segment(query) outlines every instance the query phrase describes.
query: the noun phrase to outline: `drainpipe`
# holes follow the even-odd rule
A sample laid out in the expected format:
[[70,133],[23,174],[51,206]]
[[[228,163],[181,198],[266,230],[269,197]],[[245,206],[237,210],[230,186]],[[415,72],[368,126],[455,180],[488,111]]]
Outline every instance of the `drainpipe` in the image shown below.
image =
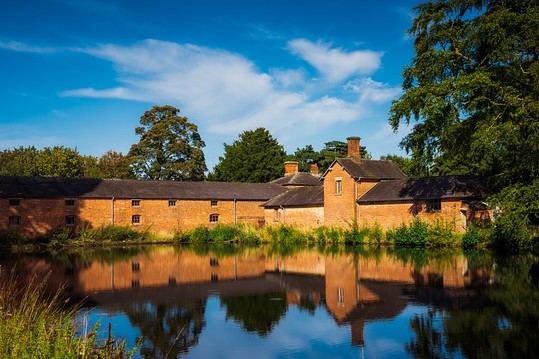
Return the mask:
[[356,202],[358,195],[358,183],[361,179],[362,178],[358,178],[358,180],[354,182],[354,223],[358,221],[357,214],[357,202]]
[[233,200],[234,206],[234,225],[238,224],[237,223],[237,200],[235,199]]
[[114,225],[115,223],[115,213],[114,215],[115,209],[115,197],[112,197],[111,200],[111,224]]

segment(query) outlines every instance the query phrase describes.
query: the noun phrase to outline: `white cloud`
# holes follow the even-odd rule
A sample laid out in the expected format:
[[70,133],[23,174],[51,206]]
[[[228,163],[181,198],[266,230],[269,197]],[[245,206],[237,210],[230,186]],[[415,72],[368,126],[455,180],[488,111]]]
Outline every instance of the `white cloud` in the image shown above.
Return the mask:
[[315,68],[331,82],[339,82],[356,75],[369,75],[373,73],[380,67],[382,54],[383,53],[367,50],[347,52],[339,48],[331,48],[330,44],[326,44],[321,42],[314,43],[305,39],[294,39],[287,44],[291,52],[299,56],[310,64]]
[[[154,40],[146,40],[129,46],[108,44],[76,50],[112,63],[116,69],[118,86],[103,89],[85,88],[64,91],[62,96],[113,98],[142,101],[154,104],[169,104],[177,106],[193,121],[213,133],[229,136],[258,127],[265,127],[282,141],[294,136],[294,142],[300,142],[302,136],[320,133],[338,123],[349,123],[363,119],[369,114],[371,108],[391,99],[397,90],[368,78],[354,77],[361,74],[374,72],[379,66],[381,54],[367,51],[346,53],[340,50],[326,48],[332,60],[319,70],[333,80],[338,79],[349,79],[345,86],[327,83],[320,87],[305,79],[306,69],[275,68],[266,73],[260,71],[252,61],[241,55],[222,50],[193,45]],[[312,45],[321,49],[325,46]],[[297,40],[305,44],[307,40]]]
[[21,42],[11,41],[4,41],[0,40],[0,49],[8,50],[18,52],[34,53],[41,54],[48,54],[57,52],[58,50],[53,48],[47,47],[42,47],[29,45]]

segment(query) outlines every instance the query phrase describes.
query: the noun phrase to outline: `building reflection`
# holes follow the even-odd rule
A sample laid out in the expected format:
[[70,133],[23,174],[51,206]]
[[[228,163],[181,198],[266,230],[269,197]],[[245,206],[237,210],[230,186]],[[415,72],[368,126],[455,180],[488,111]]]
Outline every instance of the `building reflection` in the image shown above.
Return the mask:
[[[204,327],[204,313],[206,300],[209,296],[220,295],[222,305],[227,308],[227,317],[239,322],[245,330],[267,335],[286,312],[286,307],[293,305],[312,313],[316,308],[325,307],[338,325],[350,325],[352,343],[359,346],[364,345],[363,330],[365,322],[394,318],[404,309],[412,296],[416,300],[448,304],[463,303],[462,298],[472,298],[476,295],[475,288],[488,283],[492,275],[489,268],[469,268],[467,259],[461,254],[449,257],[441,261],[430,261],[418,264],[413,258],[382,251],[369,255],[350,253],[329,254],[307,249],[288,255],[268,254],[264,248],[250,249],[231,255],[223,255],[210,251],[202,253],[181,247],[161,247],[115,260],[71,260],[56,264],[45,258],[26,257],[17,259],[16,272],[21,279],[48,276],[49,285],[55,287],[63,284],[74,297],[87,298],[86,305],[112,307],[127,314],[132,324],[138,328],[147,342],[142,346],[149,356],[160,355],[173,344],[176,355],[197,344],[198,336]],[[266,313],[267,317],[255,321],[248,314],[259,311]]]

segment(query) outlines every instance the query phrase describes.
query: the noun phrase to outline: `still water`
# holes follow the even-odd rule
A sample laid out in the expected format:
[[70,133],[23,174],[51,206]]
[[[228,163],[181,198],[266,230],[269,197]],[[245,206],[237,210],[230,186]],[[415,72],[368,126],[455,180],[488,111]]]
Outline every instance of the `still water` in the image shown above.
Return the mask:
[[20,279],[48,276],[50,286],[64,285],[71,296],[77,300],[84,299],[80,316],[83,326],[90,327],[99,322],[103,337],[110,322],[114,335],[125,338],[130,348],[142,339],[136,358],[460,358],[539,358],[539,258],[529,255],[502,258],[483,252],[429,252],[418,250],[212,246],[159,246],[98,251],[58,252],[45,255],[0,255],[0,266],[15,269]]

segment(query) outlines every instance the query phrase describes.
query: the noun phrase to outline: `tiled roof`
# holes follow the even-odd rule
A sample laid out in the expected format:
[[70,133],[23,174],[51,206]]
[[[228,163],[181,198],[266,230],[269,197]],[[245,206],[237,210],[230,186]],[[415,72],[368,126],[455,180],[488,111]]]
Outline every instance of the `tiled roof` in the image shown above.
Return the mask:
[[406,176],[392,161],[384,160],[365,160],[363,159],[359,161],[348,158],[337,158],[330,167],[330,170],[335,163],[339,163],[353,178],[357,179],[361,178],[382,180],[383,179],[399,179],[406,178]]
[[298,172],[293,174],[282,177],[271,182],[285,186],[321,186],[324,184],[320,181],[320,177],[313,175],[309,173],[302,172]]
[[492,189],[487,178],[475,176],[445,176],[441,177],[415,178],[381,181],[356,201],[359,203],[392,202],[433,199],[446,199],[450,198],[461,199],[483,199],[492,194]]
[[22,177],[0,176],[0,198],[60,198],[64,197],[85,198],[113,198],[168,199],[184,199],[251,200],[265,201],[286,191],[286,188],[277,184],[267,183],[192,182],[103,179],[69,178],[34,177]]
[[324,202],[324,190],[323,186],[311,186],[309,187],[300,187],[291,189],[273,198],[264,204],[264,207],[268,208],[283,207],[302,207],[323,206]]

